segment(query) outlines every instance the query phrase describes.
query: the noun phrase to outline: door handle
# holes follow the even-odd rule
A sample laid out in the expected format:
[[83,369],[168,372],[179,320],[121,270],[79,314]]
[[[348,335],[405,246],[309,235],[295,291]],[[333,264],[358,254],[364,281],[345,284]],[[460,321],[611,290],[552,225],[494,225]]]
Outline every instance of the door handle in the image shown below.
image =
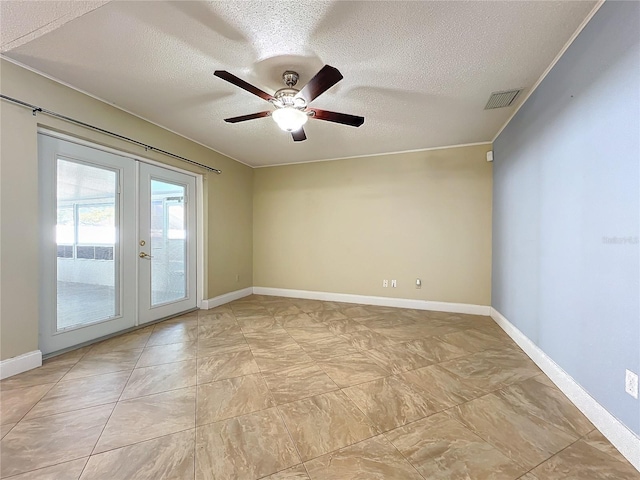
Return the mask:
[[153,256],[148,254],[144,252],[140,252],[139,255],[140,258],[153,258]]

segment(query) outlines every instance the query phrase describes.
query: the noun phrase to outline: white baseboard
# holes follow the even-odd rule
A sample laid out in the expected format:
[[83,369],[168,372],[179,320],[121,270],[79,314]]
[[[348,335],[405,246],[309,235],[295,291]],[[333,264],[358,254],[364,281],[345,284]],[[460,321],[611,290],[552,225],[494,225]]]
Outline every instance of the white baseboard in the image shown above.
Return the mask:
[[601,405],[580,385],[542,350],[499,312],[491,307],[491,316],[494,320],[522,349],[569,399],[605,436],[636,469],[640,470],[640,438]]
[[4,379],[18,374],[42,366],[42,352],[39,350],[35,350],[21,355],[4,360],[0,362],[0,379]]
[[393,307],[436,311],[490,316],[490,306],[432,301],[360,295],[325,292],[262,287],[253,287],[253,294],[319,300]]
[[213,308],[230,302],[250,295],[253,293],[253,287],[248,287],[243,289],[234,291],[227,293],[202,301],[200,308],[205,310]]

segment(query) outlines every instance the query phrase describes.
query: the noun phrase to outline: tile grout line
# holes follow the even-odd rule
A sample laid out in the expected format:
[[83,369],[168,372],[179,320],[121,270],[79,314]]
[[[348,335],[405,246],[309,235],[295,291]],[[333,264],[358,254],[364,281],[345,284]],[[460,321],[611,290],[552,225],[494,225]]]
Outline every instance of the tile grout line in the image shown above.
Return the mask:
[[[368,438],[360,441],[365,441],[375,437],[382,436],[400,455],[416,472],[420,477],[424,479],[424,477],[417,469],[402,453],[386,436],[385,433],[399,427],[383,431],[378,428],[376,424],[359,406],[356,402],[352,400],[346,392],[342,393],[347,397],[349,401],[353,403],[357,409],[361,411],[365,418],[369,419],[376,430],[378,430],[378,434]],[[352,446],[361,442],[357,442],[348,446]],[[382,378],[388,378],[387,376]],[[352,388],[350,386],[346,388]]]
[[[391,376],[398,376],[392,372],[387,375],[376,379],[364,381],[360,383],[349,385],[343,387],[339,386],[336,390],[330,390],[332,391],[343,390],[346,388],[356,387],[356,386],[371,382],[372,381],[376,381],[382,379],[388,378]],[[306,396],[307,397],[302,397],[291,401],[279,403],[278,406],[293,403],[297,401],[313,397],[317,395],[320,395],[324,393],[328,393],[331,391],[326,391],[328,392],[323,392],[319,394]],[[240,375],[233,377],[229,377],[225,379],[220,379],[197,385],[203,385],[217,382],[227,380],[233,378],[238,378],[255,374],[246,374],[244,375]],[[408,370],[401,372],[403,373],[433,366],[438,365],[450,360],[449,359],[442,362],[433,363],[429,365]],[[461,404],[466,403],[475,399],[486,395],[494,391],[498,391],[506,386],[502,385],[493,390],[489,391],[484,390],[485,393],[482,395],[473,399],[461,403]],[[492,349],[490,346],[489,348],[475,352],[465,355],[461,355],[460,357],[456,357],[453,359],[459,359],[468,356],[483,352],[484,351]],[[277,373],[281,370],[275,370],[271,372],[269,371],[264,371],[259,367],[261,375],[272,373]],[[322,363],[317,361],[312,358],[315,365],[323,371],[325,372],[325,374],[331,378],[326,372],[319,364]],[[296,344],[305,352],[304,348],[300,346],[298,342],[294,339],[293,339]],[[252,355],[254,355],[252,348],[251,350],[251,345],[247,342]],[[462,379],[452,372],[449,372],[447,369],[447,372],[456,377]],[[227,417],[230,418],[236,418],[243,415],[237,415],[233,417]],[[434,414],[446,410],[445,409],[434,412]],[[360,352],[365,352],[369,350],[363,350],[359,349]],[[331,358],[337,358],[341,356],[339,355]],[[334,334],[334,337],[339,337],[339,335]],[[315,341],[317,342],[322,341],[322,339]],[[216,423],[214,422],[210,422],[207,424]],[[271,390],[267,385],[267,389]],[[257,410],[255,411],[260,411],[265,409]],[[386,371],[386,367],[381,367],[384,368]],[[310,343],[314,343],[312,340]],[[409,343],[408,341],[403,343]],[[425,338],[424,336],[420,338]]]
[[[298,447],[295,442],[283,417],[278,404],[274,400],[275,406],[273,407],[268,407],[275,409],[288,435],[291,443],[295,449],[299,459],[308,476],[308,472],[304,463]],[[259,372],[258,374],[263,382],[267,388],[267,391],[272,395],[271,390],[268,385],[262,371],[258,365]],[[241,326],[241,331],[243,334],[243,336],[249,347],[252,357],[255,357],[251,346],[247,340],[246,336]],[[264,478],[278,472],[273,472],[261,477]],[[275,316],[272,315],[272,317],[275,321]],[[287,467],[282,470],[284,470],[291,467]],[[266,411],[268,409],[261,409]],[[253,360],[255,363],[255,358]],[[237,323],[237,317],[236,320]]]
[[285,421],[278,404],[275,408],[282,423],[289,437],[291,443],[295,449],[301,464],[302,464],[310,479],[308,471],[305,465],[300,451],[292,435],[286,422]]
[[[302,456],[298,447],[292,436],[288,426],[284,420],[282,412],[280,408],[281,406],[297,402],[305,399],[312,398],[316,396],[338,391],[342,392],[342,389],[336,384],[339,388],[337,390],[333,390],[329,392],[325,392],[315,395],[311,395],[307,397],[276,405],[275,407],[288,433],[290,439],[293,445],[297,452],[303,466],[309,477],[310,478],[309,472],[305,462],[307,462],[314,459],[324,455],[329,454],[342,448],[345,448],[359,442],[359,441],[339,448],[330,452],[327,452],[315,457],[305,460],[303,460]],[[331,378],[314,359],[314,364],[322,371],[331,379]],[[261,370],[260,374],[268,389],[271,390],[268,386],[265,379],[262,371]],[[303,352],[305,351],[295,339],[293,339],[296,344],[301,348]],[[379,434],[360,440],[363,441],[373,437],[379,435]],[[352,403],[353,403],[346,394],[342,394]],[[369,420],[371,419],[362,412],[363,416]],[[253,352],[251,349],[251,345],[248,345],[251,351],[253,356]],[[358,406],[354,404],[357,409],[360,410]],[[375,430],[375,425],[372,424]],[[335,383],[333,379],[331,380]]]
[[410,460],[410,459],[406,457],[394,443],[389,440],[385,434],[387,432],[384,432],[381,434],[384,438],[399,454],[416,472],[419,476],[425,480],[430,480],[425,477],[424,476]]
[[[85,458],[89,458],[101,455],[107,453],[122,449],[141,444],[142,443],[153,441],[162,438],[190,431],[196,428],[189,427],[184,429],[150,438],[142,440],[136,441],[132,443],[116,447],[110,448],[102,452],[94,454],[93,453]],[[60,462],[65,464],[66,462]]]
[[520,464],[520,463],[504,453],[494,445],[480,435],[474,430],[470,428],[465,425],[459,420],[457,418],[453,418],[451,414],[447,413],[449,419],[453,421],[459,425],[471,434],[479,439],[484,443],[485,443],[509,460],[509,461],[525,470],[520,476],[525,475],[530,471],[525,465]]
[[[60,465],[68,463],[77,461],[82,459],[86,459],[85,465],[83,467],[83,471],[88,462],[90,455],[88,456],[81,456],[73,459],[61,461],[48,465],[34,469],[14,474],[9,477],[3,477],[2,476],[3,480],[10,480],[17,477],[22,475],[29,474]],[[82,473],[82,471],[77,479],[79,480]]]
[[[18,390],[21,388],[27,388],[39,386],[49,383],[53,384],[49,390],[23,415],[19,421],[14,424],[10,431],[23,421],[28,414],[42,401],[47,394],[61,382],[70,381],[81,379],[89,377],[105,375],[120,372],[110,372],[93,375],[89,375],[85,377],[78,377],[74,379],[64,380],[66,376],[85,356],[89,354],[94,347],[103,342],[99,342],[93,345],[74,362],[69,367],[61,377],[57,381],[53,382],[46,382],[42,384],[38,384],[21,387],[12,390]],[[54,466],[86,458],[86,461],[82,469],[78,478],[80,478],[86,467],[94,451],[97,444],[103,433],[106,426],[112,415],[119,400],[114,403],[114,407],[111,412],[103,428],[94,445],[92,452],[86,457],[79,457],[48,465],[35,469],[19,473],[16,475],[20,475],[32,472],[46,468],[54,467]],[[88,406],[80,409],[75,410],[71,410],[64,412],[59,412],[53,413],[49,415],[45,415],[38,417],[34,417],[34,419],[46,418],[51,416],[63,414],[72,412],[79,411],[102,406],[107,405],[113,402],[107,402],[102,404]],[[128,381],[133,372],[133,368],[127,380]],[[150,335],[145,344],[149,341]],[[123,392],[126,387],[126,383],[123,389]],[[64,353],[70,353],[74,350],[70,351]],[[142,355],[142,349],[140,353]],[[7,431],[7,436],[9,433]],[[122,395],[122,391],[120,395]]]
[[[372,419],[370,419],[354,401],[345,393],[345,389],[356,387],[360,385],[388,378],[393,376],[397,378],[404,373],[418,370],[424,368],[428,368],[438,366],[443,369],[449,374],[463,381],[462,377],[460,377],[446,368],[442,364],[452,361],[470,357],[473,355],[480,354],[486,351],[501,349],[501,347],[493,346],[489,346],[478,351],[470,353],[442,361],[396,373],[394,373],[392,369],[390,374],[376,379],[366,381],[352,385],[348,385],[343,387],[338,386],[338,390],[333,390],[297,399],[279,404],[274,405],[274,407],[268,407],[244,414],[231,417],[206,424],[207,425],[218,422],[227,421],[232,418],[236,418],[272,408],[276,408],[279,416],[299,456],[301,463],[308,475],[309,471],[307,468],[306,463],[319,457],[330,454],[368,440],[377,436],[382,436],[387,442],[392,443],[388,440],[387,435],[390,431],[410,425],[423,420],[433,415],[441,413],[446,413],[448,417],[455,422],[460,424],[473,435],[482,441],[487,443],[495,448],[492,443],[484,439],[480,434],[463,424],[457,419],[452,416],[453,409],[460,407],[481,398],[494,394],[498,395],[500,392],[544,374],[542,371],[532,376],[507,383],[500,382],[498,386],[489,390],[480,389],[484,392],[476,397],[451,406],[399,426],[388,429],[383,432]],[[283,417],[282,411],[280,407],[289,404],[314,397],[318,395],[322,395],[339,390],[359,412],[367,418],[377,432],[376,434],[348,445],[343,446],[330,452],[327,452],[307,460],[306,462],[302,461],[299,450],[292,437],[288,427]],[[124,386],[107,420],[104,425],[100,434],[94,445],[92,452],[85,458],[87,459],[80,475],[84,474],[90,458],[97,455],[111,451],[163,437],[175,434],[180,432],[175,432],[150,439],[143,440],[102,452],[99,454],[94,454],[96,447],[113,415],[118,404],[127,401],[167,392],[178,390],[185,388],[189,388],[190,386],[171,389],[130,398],[130,399],[122,399],[125,390],[140,360],[140,357],[149,344],[152,333],[150,333],[132,370],[130,371]],[[196,374],[195,385],[191,385],[195,390],[195,400],[194,427],[190,429],[181,430],[180,433],[189,430],[193,430],[196,437],[197,427],[197,422],[198,390],[200,385],[205,385],[234,378],[242,377],[255,374],[247,374],[215,380],[208,382],[202,384],[198,383],[198,368],[199,360],[207,357],[205,356],[201,357],[198,350],[199,332],[196,340],[195,359],[195,364]],[[58,384],[65,381],[64,379],[68,373],[90,353],[92,349],[84,353],[63,373],[62,377],[55,381],[39,401],[34,404],[22,417],[14,426],[25,420],[24,417],[38,405]],[[578,442],[582,440],[586,441],[586,437],[598,429],[593,427],[590,431],[579,437],[571,443],[548,457],[521,475],[525,475]],[[239,327],[243,337],[242,337],[252,357],[254,356],[254,350],[247,340],[246,332],[239,325],[238,320],[231,308],[229,314],[234,315],[235,325]],[[273,394],[272,390],[266,382],[265,375],[271,373],[263,370],[258,367],[258,374],[265,385],[269,394]],[[554,429],[564,433],[564,429],[555,426],[555,424],[537,416],[536,417],[542,420],[550,427],[554,427]],[[119,371],[115,372],[110,372],[93,375],[88,375],[84,377],[77,377],[78,380],[87,378],[119,373]],[[312,364],[328,376],[325,370],[320,366],[320,362],[311,357]],[[197,438],[194,438],[194,479],[196,474],[196,454]],[[287,330],[287,334],[293,341],[305,354],[309,355],[296,339],[292,337]],[[417,469],[398,449],[394,444],[392,444],[395,450],[399,452],[402,458],[410,464],[417,472]],[[357,348],[358,351],[369,358],[367,352],[377,349],[363,349]],[[148,367],[165,365],[188,361],[186,360],[178,360],[180,361],[147,366]],[[478,331],[473,327],[461,328],[459,332],[450,332],[453,333],[461,333],[472,329]],[[340,333],[335,333],[331,330],[332,336],[326,338],[342,338]],[[397,341],[393,345],[405,345],[411,341]],[[419,338],[426,338],[441,337],[441,335],[429,335]],[[82,410],[101,406],[99,405],[92,405],[78,410]],[[606,452],[599,449],[609,457],[618,461],[619,460]],[[326,321],[322,321],[318,323],[328,329]],[[366,329],[384,336],[378,332],[365,325]],[[319,339],[314,341],[310,340],[310,344],[320,342],[324,339]],[[60,414],[57,412],[41,417],[34,418],[43,418],[52,415]],[[79,457],[78,459],[71,460],[67,460],[59,463],[64,463],[77,460],[84,457]],[[275,319],[275,315],[268,310],[269,316]],[[297,464],[286,468],[281,471],[294,467],[301,464]],[[41,468],[47,468],[58,464],[57,463]],[[510,458],[511,461],[518,465],[519,463]],[[200,318],[198,315],[198,325],[200,325]],[[349,316],[347,319],[357,321]],[[308,316],[309,312],[302,312]],[[214,353],[211,357],[219,355]],[[41,470],[39,468],[29,471]],[[425,478],[424,477],[418,472],[421,478]],[[331,357],[332,358],[338,358],[341,356]],[[409,386],[414,383],[408,382]],[[281,370],[274,370],[275,373]],[[383,367],[386,371],[388,367]],[[183,342],[173,342],[176,343],[185,343]],[[282,327],[285,331],[288,329]],[[32,387],[38,385],[29,385]]]
[[[69,367],[65,372],[58,380],[54,382],[49,382],[21,387],[14,389],[8,390],[17,390],[21,388],[27,388],[41,386],[46,384],[51,383],[52,385],[42,397],[30,408],[25,413],[14,425],[6,435],[8,435],[19,423],[23,421],[28,414],[39,404],[50,391],[58,385],[71,370],[85,355],[89,353],[90,349],[83,354],[72,364]],[[39,416],[34,418],[40,418]],[[0,391],[2,390],[0,387]]]
[[[28,409],[20,418],[9,431],[5,436],[9,434],[11,430],[16,427],[19,423],[23,421],[28,414],[37,406],[52,389],[56,386],[58,382],[57,382],[52,384],[52,385],[43,396]],[[36,386],[46,385],[46,383],[44,384],[39,385],[35,385],[28,387],[22,387],[25,388],[30,388]],[[41,418],[39,417],[34,417],[37,418]],[[13,389],[16,390],[18,389]]]
[[[480,396],[481,397],[476,397],[476,398],[480,398],[490,394],[501,390],[505,388],[507,388],[511,385],[514,385],[523,381],[525,381],[538,375],[540,375],[540,373],[538,373],[538,374],[528,378],[529,379],[519,380],[519,381],[508,384],[501,385],[495,389],[487,392]],[[457,358],[461,358],[463,357],[472,355],[476,353],[479,353],[480,351],[479,352],[475,352],[471,353],[468,355],[464,355],[460,357],[455,357]],[[475,400],[475,398],[473,399],[469,400],[458,405],[460,405]],[[455,407],[456,406],[453,406],[448,409],[445,409],[441,411],[446,411],[451,409]],[[445,363],[443,362],[437,362],[432,365],[437,365],[440,363]],[[481,351],[489,350],[493,348],[482,349]],[[575,441],[577,441],[584,437],[585,436],[581,437]],[[473,434],[477,436],[476,432],[472,432]],[[318,363],[316,360],[316,364]],[[556,454],[559,453],[558,451]],[[454,374],[451,372],[450,372],[450,373]],[[414,422],[409,422],[412,423]],[[482,437],[477,437],[480,438]],[[344,448],[346,447],[341,447]],[[567,448],[569,447],[564,447]]]
[[[397,429],[406,427],[410,425],[418,422],[430,417],[438,414],[445,413],[455,408],[478,399],[484,397],[515,384],[520,383],[520,381],[509,385],[504,386],[496,390],[491,391],[469,400],[467,400],[461,403],[457,404],[451,406],[435,412],[429,415],[424,416],[406,423],[402,425],[397,426],[384,431],[380,431],[378,435],[383,435],[393,446],[397,449],[394,444],[387,439],[387,434],[392,431]],[[470,429],[464,425],[456,419],[451,417],[451,415],[447,414],[450,419],[458,423],[472,434],[477,437],[483,442],[487,444],[507,458],[512,462],[524,469],[527,468],[521,465],[510,457],[501,452],[498,448],[494,446],[494,445],[483,438],[475,431]],[[412,466],[412,467],[416,468],[406,457],[405,458],[401,451],[400,453]],[[335,451],[342,449],[347,447],[341,447]],[[363,411],[362,413],[368,418],[369,418]],[[547,461],[550,457],[541,462]],[[358,408],[360,407],[352,401]],[[523,475],[529,472],[527,470]],[[521,380],[526,381],[530,379]],[[350,386],[345,388],[352,388]],[[429,368],[427,367],[420,367],[423,368]],[[411,382],[406,382],[409,383],[411,386]],[[387,376],[382,378],[388,378]],[[344,394],[348,397],[346,393]],[[355,444],[351,444],[350,446]],[[418,472],[421,476],[420,472]],[[350,397],[349,398],[351,401]],[[368,437],[371,438],[373,437]],[[355,442],[358,443],[360,442]],[[319,457],[314,457],[317,458]]]
[[[456,418],[452,418],[450,413],[448,417],[460,424],[465,428],[501,453],[511,461],[521,466],[526,469],[526,466],[522,465],[510,456],[506,454],[492,442],[488,439],[484,438],[479,432],[466,426]],[[481,398],[487,397],[505,389],[531,379],[531,377],[524,380],[507,385],[470,400],[450,407],[441,411],[442,412],[448,412],[463,405],[467,404]],[[583,437],[578,437],[575,441],[564,447],[557,452],[544,459],[542,462],[523,473],[523,475],[530,472],[534,468],[547,461],[554,456],[580,440]],[[566,435],[570,435],[559,428],[547,421],[542,419],[539,419],[550,427]]]
[[[181,387],[181,388],[165,390],[165,391],[144,395],[138,397],[134,397],[122,400],[122,395],[125,391],[131,377],[136,369],[136,367],[134,366],[120,395],[109,417],[109,418],[105,424],[98,440],[94,446],[94,452],[97,445],[103,433],[105,428],[112,416],[118,403],[125,402],[158,394],[173,391],[194,387],[194,386]],[[193,429],[190,428],[178,431],[156,437],[135,442],[125,445],[106,450],[98,454],[94,454],[93,451],[88,458],[90,459],[93,455],[98,455],[123,448],[153,440],[167,436],[172,435]],[[150,340],[151,336],[157,325],[161,325],[165,321],[161,321],[153,325],[152,331],[147,339],[138,359],[136,365]],[[195,447],[195,420],[194,423],[194,428],[193,426],[194,434],[194,449]],[[194,396],[197,397],[197,389]],[[180,362],[169,362],[172,363],[182,363]],[[180,317],[172,317],[172,319],[178,318]],[[196,370],[197,368],[197,359],[196,361]],[[140,368],[146,368],[145,366]],[[195,462],[195,456],[194,458],[194,464]],[[161,346],[159,345],[153,345],[156,346]],[[178,343],[183,343],[182,341]],[[161,365],[166,365],[165,363]],[[196,381],[197,383],[197,376]],[[197,369],[196,372],[197,375]]]
[[[135,369],[135,365],[131,371],[119,396],[115,403],[113,408],[98,437],[97,438],[89,457],[88,463],[90,459],[94,454],[96,448],[113,414],[119,403],[123,393],[131,378]],[[136,361],[137,362],[142,354],[141,350],[140,355]],[[85,466],[81,472],[81,476],[84,471]],[[145,346],[147,342],[148,344],[149,337],[145,343]]]
[[524,473],[523,472],[523,476],[531,472],[538,467],[547,462],[551,459],[575,444],[581,440],[581,438],[577,438],[577,439],[548,457],[539,463],[535,465]]
[[194,396],[194,412],[193,419],[194,417],[193,440],[193,479],[195,480],[197,468],[197,448],[198,436],[197,423],[198,401],[199,394],[198,379],[198,372],[199,362],[198,349],[200,330],[200,316],[198,312],[196,319],[196,330],[195,353],[195,362],[196,366]]
[[[47,392],[47,394],[61,382],[62,382],[64,378],[71,370],[75,366],[79,363],[81,359],[85,357],[93,348],[93,346],[86,352],[72,365],[69,368],[61,378],[56,382],[54,384]],[[107,405],[112,402],[107,402],[107,403],[96,405],[91,406],[76,410],[72,410],[65,412],[60,412],[48,415],[45,415],[41,417],[33,417],[36,418],[44,418],[60,414],[69,413],[74,411],[78,411],[85,410],[91,408]],[[37,402],[31,407],[27,413],[25,413],[19,422],[16,423],[12,429],[20,423],[29,412],[44,398],[46,394]],[[72,461],[78,460],[85,457],[78,457],[78,458],[65,461],[66,462],[61,462],[49,465],[41,468],[47,468]],[[116,401],[114,408],[111,413],[104,426],[94,445],[93,450],[98,442],[107,423],[110,418],[112,413],[115,408]],[[92,455],[93,451],[86,457],[87,460],[78,478],[79,479],[84,471]],[[38,469],[27,471],[21,473],[27,473],[32,472]],[[116,372],[108,372],[111,373],[118,373]],[[124,388],[123,386],[123,392],[126,385],[126,383]],[[87,378],[85,377],[78,377],[81,378]],[[98,376],[103,374],[98,374]]]
[[[591,434],[596,431],[600,433],[601,433],[598,429],[594,427],[593,429],[579,438],[579,440],[582,440],[589,445],[588,441],[587,438]],[[606,451],[604,451],[592,445],[590,445],[593,449],[594,448],[607,455],[618,462],[620,462],[620,459],[615,457],[615,456]]]

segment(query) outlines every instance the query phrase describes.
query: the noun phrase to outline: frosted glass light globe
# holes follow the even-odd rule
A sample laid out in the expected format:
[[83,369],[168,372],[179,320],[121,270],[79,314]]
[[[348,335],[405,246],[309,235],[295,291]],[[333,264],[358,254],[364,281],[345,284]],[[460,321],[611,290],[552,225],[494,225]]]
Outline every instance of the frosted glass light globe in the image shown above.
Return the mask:
[[290,132],[299,130],[308,120],[308,116],[303,111],[290,107],[285,107],[274,110],[271,115],[275,121],[282,130]]

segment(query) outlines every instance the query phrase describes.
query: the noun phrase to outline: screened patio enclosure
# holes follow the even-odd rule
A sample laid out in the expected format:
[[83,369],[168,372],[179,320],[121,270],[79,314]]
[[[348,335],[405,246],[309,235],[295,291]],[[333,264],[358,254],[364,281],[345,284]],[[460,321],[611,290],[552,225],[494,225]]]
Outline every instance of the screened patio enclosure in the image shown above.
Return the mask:
[[[120,314],[120,301],[117,286],[120,249],[119,240],[120,211],[119,198],[119,180],[117,171],[93,164],[59,158],[57,162],[56,240],[57,248],[57,331],[63,330],[110,319]],[[185,297],[184,267],[185,263],[185,249],[184,186],[153,180],[151,186],[151,226],[149,242],[150,253],[154,259],[152,271],[152,304],[157,305]]]

